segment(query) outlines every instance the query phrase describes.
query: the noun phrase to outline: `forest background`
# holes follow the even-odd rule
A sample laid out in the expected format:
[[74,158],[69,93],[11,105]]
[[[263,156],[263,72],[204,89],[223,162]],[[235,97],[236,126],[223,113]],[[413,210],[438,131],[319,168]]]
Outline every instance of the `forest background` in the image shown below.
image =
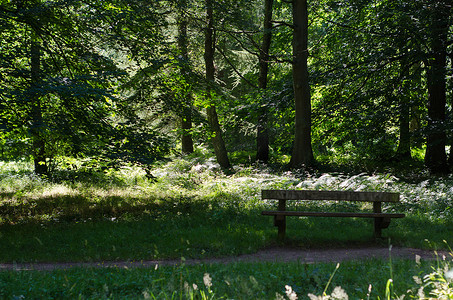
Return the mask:
[[[259,197],[261,189],[300,189],[390,191],[401,193],[401,202],[383,207],[386,212],[404,212],[406,217],[392,223],[385,233],[388,240],[374,241],[370,221],[347,218],[290,218],[286,246],[308,249],[379,246],[449,249],[452,241],[453,190],[452,81],[453,44],[452,5],[450,0],[316,0],[196,0],[152,1],[130,0],[0,0],[0,262],[7,263],[128,261],[181,259],[181,266],[129,270],[116,268],[97,270],[86,268],[50,272],[0,271],[0,298],[168,298],[212,295],[214,288],[220,298],[272,299],[284,295],[313,293],[325,296],[329,285],[343,287],[353,299],[390,299],[408,292],[412,295],[449,293],[452,298],[453,290],[444,270],[451,269],[446,261],[438,262],[436,270],[413,283],[412,275],[421,276],[433,270],[429,263],[408,261],[357,261],[336,270],[333,265],[272,263],[184,266],[184,257],[205,259],[251,253],[277,245],[272,220],[259,213],[276,205]],[[309,209],[335,210],[337,206],[328,202],[300,204]],[[342,210],[370,209],[356,205],[343,205]]]
[[404,160],[409,167],[422,160],[432,173],[449,174],[453,158],[449,151],[451,142],[452,80],[452,30],[451,3],[445,0],[431,1],[318,1],[310,3],[300,0],[292,1],[155,1],[151,4],[145,1],[13,1],[1,0],[0,5],[1,52],[0,67],[0,155],[3,160],[23,158],[33,159],[36,173],[49,175],[58,168],[71,168],[70,157],[81,159],[92,168],[107,168],[129,163],[139,165],[150,173],[154,162],[167,158],[172,153],[192,153],[195,146],[206,145],[212,148],[221,167],[231,171],[231,158],[237,163],[268,162],[297,168],[325,165],[372,167],[393,166]]

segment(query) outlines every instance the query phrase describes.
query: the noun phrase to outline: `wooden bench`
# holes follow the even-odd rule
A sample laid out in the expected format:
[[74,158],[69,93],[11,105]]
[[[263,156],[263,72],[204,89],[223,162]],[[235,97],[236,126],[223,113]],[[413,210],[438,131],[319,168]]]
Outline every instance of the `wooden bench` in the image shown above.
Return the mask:
[[[403,218],[406,214],[392,213],[382,213],[382,202],[399,202],[399,194],[387,192],[365,192],[343,191],[325,191],[303,190],[262,190],[262,199],[271,199],[278,200],[278,209],[275,211],[263,211],[261,215],[267,215],[274,216],[274,224],[278,229],[278,240],[284,241],[286,230],[286,216],[290,216],[325,217],[335,217],[374,218],[374,235],[377,239],[381,237],[381,230],[388,227],[392,218]],[[286,211],[286,200],[304,200],[327,201],[348,201],[369,202],[373,203],[373,212],[323,212],[301,211]]]

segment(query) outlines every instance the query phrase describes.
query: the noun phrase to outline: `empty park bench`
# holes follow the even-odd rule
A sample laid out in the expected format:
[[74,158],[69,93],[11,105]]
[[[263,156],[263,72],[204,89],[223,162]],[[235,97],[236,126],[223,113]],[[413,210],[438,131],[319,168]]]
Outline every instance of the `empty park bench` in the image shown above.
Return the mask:
[[[374,218],[374,235],[377,239],[381,237],[381,230],[388,227],[392,218],[402,218],[406,215],[398,213],[386,213],[382,212],[382,202],[399,202],[399,193],[381,192],[365,192],[343,191],[326,191],[304,190],[262,190],[262,200],[271,199],[278,200],[278,207],[276,211],[263,211],[262,215],[274,216],[274,224],[278,229],[278,240],[284,241],[286,230],[286,216],[309,217],[342,217],[365,218]],[[345,201],[368,202],[373,203],[373,212],[320,212],[287,210],[286,203],[289,200],[301,200],[324,201]]]

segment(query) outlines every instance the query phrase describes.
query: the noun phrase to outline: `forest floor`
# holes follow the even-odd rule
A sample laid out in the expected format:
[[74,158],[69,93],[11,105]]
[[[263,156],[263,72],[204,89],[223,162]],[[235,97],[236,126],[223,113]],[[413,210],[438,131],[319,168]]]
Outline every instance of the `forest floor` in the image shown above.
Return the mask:
[[439,251],[415,249],[411,248],[393,247],[390,249],[386,247],[379,247],[324,249],[301,249],[290,247],[274,247],[260,250],[256,253],[236,256],[217,258],[193,259],[154,260],[142,261],[113,261],[91,262],[68,262],[60,263],[56,262],[50,263],[0,263],[0,270],[46,270],[65,269],[77,267],[108,267],[131,268],[154,268],[161,265],[176,265],[183,264],[187,265],[200,264],[224,264],[240,262],[297,262],[310,264],[321,262],[341,262],[350,260],[381,259],[387,260],[391,257],[393,259],[398,259],[429,260],[451,258],[452,254],[446,251]]

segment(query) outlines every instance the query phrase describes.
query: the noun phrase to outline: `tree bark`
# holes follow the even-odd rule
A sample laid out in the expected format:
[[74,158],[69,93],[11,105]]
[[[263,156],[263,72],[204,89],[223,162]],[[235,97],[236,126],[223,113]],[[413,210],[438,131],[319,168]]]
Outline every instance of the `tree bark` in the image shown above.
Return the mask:
[[45,146],[45,141],[43,137],[43,120],[40,96],[38,90],[39,84],[41,80],[40,63],[41,58],[40,43],[35,34],[32,33],[30,53],[30,65],[31,82],[30,86],[31,114],[31,133],[33,142],[34,166],[35,173],[39,175],[47,175],[48,169],[46,161]]
[[293,79],[295,110],[295,135],[291,160],[289,165],[293,168],[304,166],[312,166],[314,163],[314,159],[311,142],[311,98],[309,82],[308,63],[308,11],[307,0],[293,0],[293,9],[292,9],[294,29],[293,36],[293,54],[294,58],[293,67]]
[[397,155],[398,159],[411,159],[410,127],[409,122],[410,124],[410,108],[408,103],[404,103],[404,101],[401,101],[400,104],[399,130],[399,142],[397,151]]
[[206,109],[207,113],[207,117],[210,128],[212,134],[211,139],[216,157],[217,161],[223,170],[227,170],[231,169],[231,165],[229,161],[225,144],[222,135],[222,133],[215,106],[212,102],[211,85],[214,84],[215,75],[214,58],[214,53],[215,45],[213,29],[213,13],[212,0],[206,0],[207,26],[205,30],[205,49],[204,58],[205,62],[207,86],[206,89],[206,96],[208,101],[208,105]]
[[[401,93],[398,93],[399,103],[399,141],[398,148],[396,153],[399,160],[404,160],[411,159],[411,144],[410,121],[410,108],[411,104],[409,98]],[[400,79],[411,72],[411,68],[406,66],[406,61],[401,61],[400,74]],[[398,88],[399,91],[404,90],[411,87],[406,87],[402,81],[401,84]]]
[[[193,153],[194,149],[192,135],[191,131],[192,129],[192,96],[190,92],[187,92],[183,106],[181,121],[181,128],[182,132],[181,141],[182,152],[186,154]],[[185,70],[188,66],[189,59],[188,54],[187,27],[187,21],[184,15],[187,5],[187,1],[183,0],[181,4],[178,26],[178,45],[182,60],[183,60],[181,73],[185,74]]]
[[447,48],[448,26],[448,19],[450,16],[447,7],[450,7],[442,1],[438,1],[437,5],[433,5],[431,25],[431,43],[432,59],[427,73],[428,97],[428,122],[427,145],[425,156],[425,163],[432,173],[444,174],[448,173],[447,159],[445,147],[446,145],[446,130],[445,128],[446,114],[445,108],[446,104],[446,64]]
[[184,116],[181,119],[181,126],[182,134],[181,139],[182,153],[187,154],[193,153],[194,152],[194,148],[192,136],[191,132],[192,128],[192,125],[191,112],[186,112]]
[[[264,0],[265,4],[264,23],[264,32],[261,50],[259,60],[259,73],[258,84],[259,88],[265,90],[267,87],[267,80],[269,64],[269,51],[271,43],[272,33],[272,24],[273,0]],[[257,152],[256,159],[257,161],[268,162],[269,158],[269,142],[268,119],[268,110],[266,104],[261,104],[257,126],[257,137],[256,141],[257,145]]]
[[[453,86],[453,71],[452,73],[453,67],[453,50],[450,50],[449,56],[451,68],[450,66],[450,74],[448,74],[450,82],[450,86]],[[449,166],[453,167],[453,141],[451,140],[450,140],[450,144],[451,146],[448,160]],[[453,108],[453,103],[451,105]],[[451,137],[449,138],[451,139]]]

